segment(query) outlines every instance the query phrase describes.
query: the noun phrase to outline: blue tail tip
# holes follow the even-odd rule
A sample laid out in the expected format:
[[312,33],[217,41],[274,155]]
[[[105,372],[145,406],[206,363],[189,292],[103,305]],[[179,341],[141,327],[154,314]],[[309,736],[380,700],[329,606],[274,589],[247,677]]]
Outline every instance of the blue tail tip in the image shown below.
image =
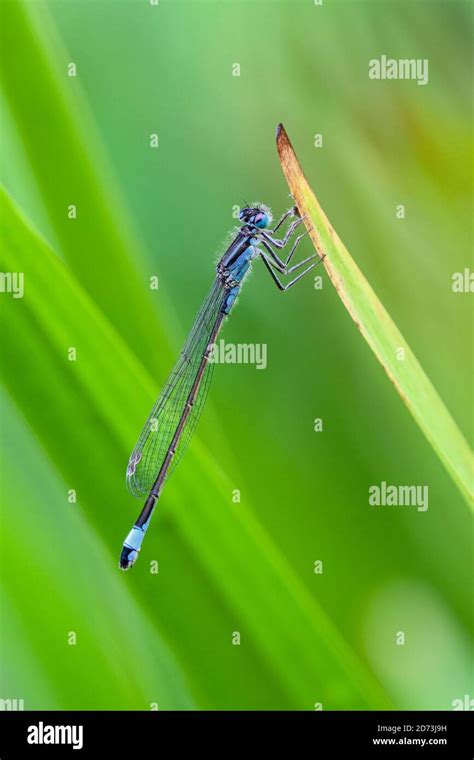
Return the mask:
[[123,546],[120,557],[119,566],[124,571],[128,569],[134,565],[138,556],[138,551],[131,547],[127,546]]

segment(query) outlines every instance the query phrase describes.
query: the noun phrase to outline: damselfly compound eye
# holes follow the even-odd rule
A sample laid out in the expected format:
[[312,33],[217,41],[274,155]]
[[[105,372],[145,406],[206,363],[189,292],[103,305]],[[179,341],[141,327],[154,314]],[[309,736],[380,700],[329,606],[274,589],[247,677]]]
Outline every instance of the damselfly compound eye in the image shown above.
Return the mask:
[[262,229],[268,226],[269,220],[269,218],[267,214],[263,212],[258,212],[260,213],[256,214],[254,223],[258,228]]

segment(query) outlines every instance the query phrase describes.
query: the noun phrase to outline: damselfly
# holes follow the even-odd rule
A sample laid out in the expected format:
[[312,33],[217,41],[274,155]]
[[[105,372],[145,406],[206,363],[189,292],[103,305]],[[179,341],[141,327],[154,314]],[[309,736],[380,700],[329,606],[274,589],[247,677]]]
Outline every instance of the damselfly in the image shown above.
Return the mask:
[[[155,404],[130,457],[127,470],[127,483],[134,496],[147,496],[144,507],[124,542],[120,558],[120,567],[125,570],[134,564],[164,484],[186,449],[201,413],[212,375],[213,363],[209,362],[210,353],[224,321],[232,309],[254,259],[261,258],[278,288],[283,291],[288,290],[322,260],[315,253],[294,265],[290,265],[296,248],[307,232],[297,235],[285,259],[277,253],[289,244],[294,232],[303,220],[294,206],[285,212],[273,230],[267,229],[272,219],[270,210],[262,204],[251,204],[240,211],[239,218],[242,225],[217,265],[216,278],[198,314],[178,361]],[[299,217],[290,223],[282,239],[273,237],[284,222],[291,217]],[[279,276],[297,272],[296,276],[284,285]]]

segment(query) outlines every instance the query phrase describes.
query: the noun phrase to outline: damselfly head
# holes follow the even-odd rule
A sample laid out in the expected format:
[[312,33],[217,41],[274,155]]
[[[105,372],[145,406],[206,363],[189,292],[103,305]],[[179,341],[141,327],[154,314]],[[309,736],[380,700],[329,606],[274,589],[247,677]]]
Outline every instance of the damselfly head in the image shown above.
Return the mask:
[[260,229],[264,229],[270,224],[272,217],[270,210],[267,207],[260,204],[253,204],[255,205],[243,207],[239,214],[239,219],[246,224],[250,224]]

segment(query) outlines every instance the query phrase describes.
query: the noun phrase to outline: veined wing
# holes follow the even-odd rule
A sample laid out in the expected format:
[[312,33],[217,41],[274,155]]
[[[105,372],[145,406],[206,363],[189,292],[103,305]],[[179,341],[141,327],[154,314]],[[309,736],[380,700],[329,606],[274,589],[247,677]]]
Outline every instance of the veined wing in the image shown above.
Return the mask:
[[[197,316],[182,352],[146,422],[130,457],[127,469],[127,485],[134,496],[144,496],[150,492],[165,458],[183,412],[187,398],[191,389],[225,297],[225,289],[217,277]],[[198,392],[187,419],[166,477],[173,471],[186,448],[198,421],[208,391],[214,364],[207,363],[200,384]]]

